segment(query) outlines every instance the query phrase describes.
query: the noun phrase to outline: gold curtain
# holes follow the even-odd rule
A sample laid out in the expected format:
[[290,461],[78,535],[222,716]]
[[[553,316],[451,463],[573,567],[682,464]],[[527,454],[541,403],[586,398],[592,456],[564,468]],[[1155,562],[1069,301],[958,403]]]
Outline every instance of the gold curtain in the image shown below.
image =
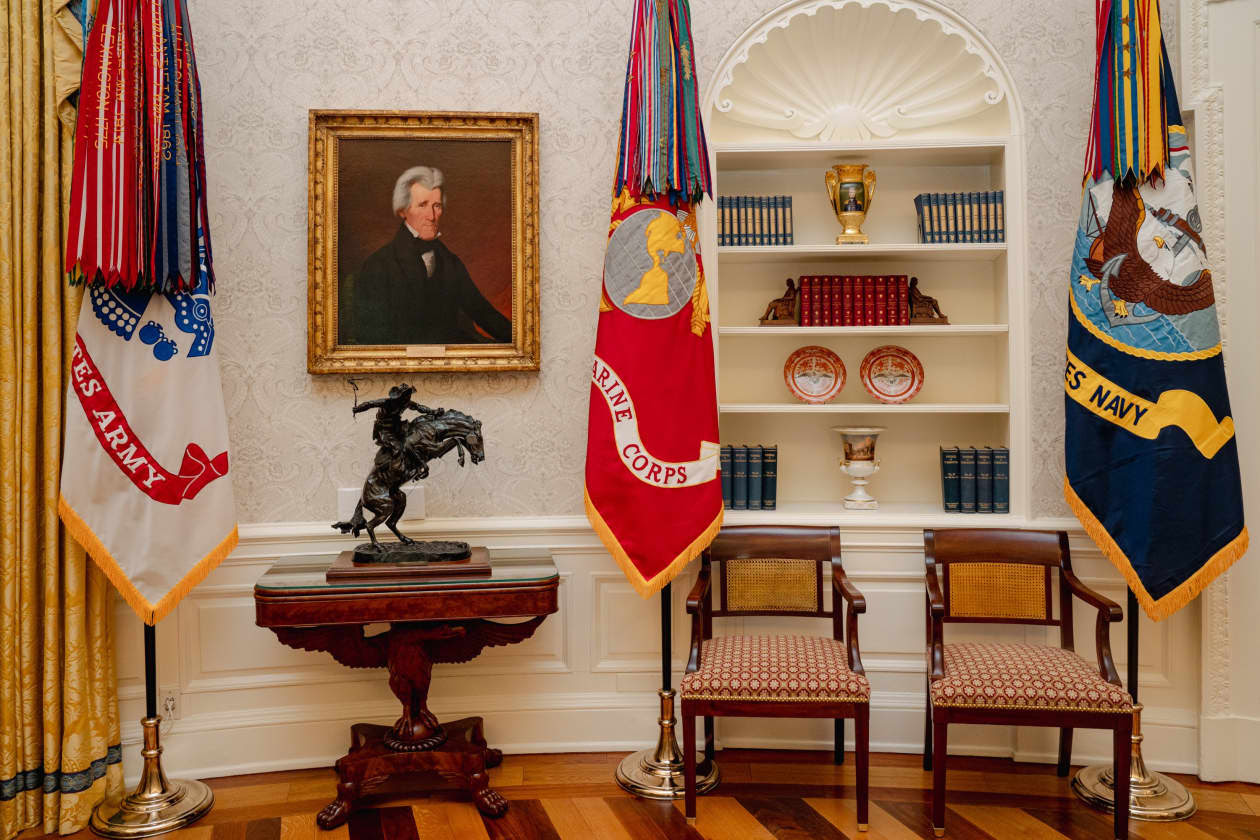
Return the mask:
[[106,578],[61,529],[57,516],[66,375],[81,293],[67,286],[61,268],[62,239],[72,163],[74,109],[68,98],[78,89],[83,34],[67,0],[7,0],[0,22],[0,46],[5,50],[6,83],[0,90],[0,840],[6,840],[25,828],[40,826],[44,832],[70,833],[85,827],[93,806],[105,796],[121,793],[122,776],[111,615],[113,598]]

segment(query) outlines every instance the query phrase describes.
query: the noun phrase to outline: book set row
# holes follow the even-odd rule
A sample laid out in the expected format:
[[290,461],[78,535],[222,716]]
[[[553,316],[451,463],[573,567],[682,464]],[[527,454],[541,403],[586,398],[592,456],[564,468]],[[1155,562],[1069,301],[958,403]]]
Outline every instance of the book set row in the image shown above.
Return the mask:
[[943,500],[943,509],[947,512],[976,513],[1009,513],[1009,449],[1005,447],[941,447],[940,454]]
[[925,193],[917,195],[914,200],[918,221],[919,242],[924,243],[993,243],[1005,241],[1004,190],[961,193]]
[[718,196],[719,246],[774,246],[794,244],[792,217],[792,196]]
[[777,486],[777,446],[743,445],[723,445],[720,450],[720,478],[725,508],[736,510],[775,510]]
[[800,301],[798,322],[800,326],[892,326],[910,324],[909,284],[907,275],[892,275],[864,276],[801,276],[800,281]]

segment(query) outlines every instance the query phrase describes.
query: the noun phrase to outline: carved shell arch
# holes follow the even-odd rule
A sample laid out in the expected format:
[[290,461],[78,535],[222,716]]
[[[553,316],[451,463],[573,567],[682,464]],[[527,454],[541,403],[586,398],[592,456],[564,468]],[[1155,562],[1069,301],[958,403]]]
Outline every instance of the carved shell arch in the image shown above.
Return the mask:
[[967,20],[933,0],[792,0],[763,17],[740,36],[720,62],[705,101],[711,138],[720,142],[813,140],[822,143],[864,142],[894,138],[1022,134],[1022,115],[1009,73],[991,45]]

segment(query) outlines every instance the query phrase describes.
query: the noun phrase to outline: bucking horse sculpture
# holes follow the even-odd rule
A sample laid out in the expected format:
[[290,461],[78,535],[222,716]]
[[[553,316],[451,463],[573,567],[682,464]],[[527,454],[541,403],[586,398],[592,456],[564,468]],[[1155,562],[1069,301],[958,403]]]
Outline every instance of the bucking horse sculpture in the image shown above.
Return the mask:
[[[332,527],[355,536],[366,530],[375,551],[384,552],[374,530],[383,523],[406,546],[416,545],[415,541],[400,532],[397,526],[406,508],[407,498],[400,486],[429,476],[428,462],[441,457],[453,449],[457,450],[459,466],[464,466],[466,453],[474,465],[484,460],[484,445],[480,421],[464,413],[448,409],[431,409],[412,401],[413,387],[404,384],[391,388],[388,397],[357,404],[351,409],[355,413],[377,408],[372,437],[379,448],[351,519],[334,523]],[[418,412],[416,416],[404,420],[403,415],[408,409]],[[365,515],[365,511],[373,515],[370,521]]]

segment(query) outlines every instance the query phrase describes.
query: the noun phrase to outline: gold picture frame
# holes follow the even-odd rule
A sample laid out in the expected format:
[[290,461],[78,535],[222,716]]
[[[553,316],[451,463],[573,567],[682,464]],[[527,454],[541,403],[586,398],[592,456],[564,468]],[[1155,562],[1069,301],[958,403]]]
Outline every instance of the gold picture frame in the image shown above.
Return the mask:
[[312,110],[309,114],[308,231],[308,372],[315,374],[539,370],[540,366],[539,317],[539,264],[538,115],[530,113],[425,112],[349,110]]

